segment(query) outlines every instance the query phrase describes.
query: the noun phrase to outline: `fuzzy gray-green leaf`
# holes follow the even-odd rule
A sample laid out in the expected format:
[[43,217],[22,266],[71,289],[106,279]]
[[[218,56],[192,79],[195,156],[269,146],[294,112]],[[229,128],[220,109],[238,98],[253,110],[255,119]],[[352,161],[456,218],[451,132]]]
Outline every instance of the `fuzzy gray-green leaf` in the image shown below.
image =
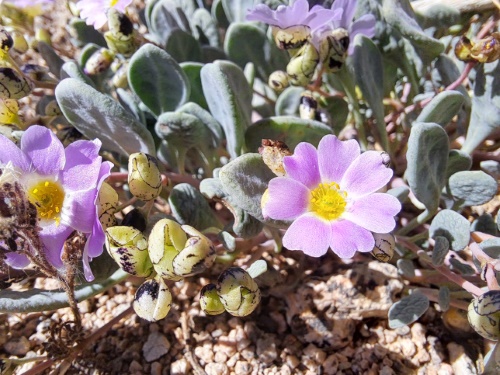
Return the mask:
[[466,171],[470,169],[472,165],[472,159],[470,155],[460,150],[453,149],[449,151],[448,162],[446,172],[446,180],[455,173],[462,171]]
[[403,298],[390,307],[388,315],[389,319],[389,327],[393,329],[399,328],[410,324],[414,322],[428,310],[429,306],[429,299],[425,295],[415,290],[412,294]]
[[175,110],[179,106],[186,102],[190,94],[189,82],[184,72],[177,62],[166,52],[160,48],[150,44],[146,44],[139,49],[132,57],[129,64],[128,78],[130,86],[134,92],[149,109],[157,116],[164,112]]
[[174,29],[170,35],[166,43],[165,49],[167,53],[169,53],[172,58],[179,63],[188,61],[193,62],[202,62],[202,53],[200,45],[198,41],[190,34],[184,31],[179,29]]
[[152,135],[145,126],[134,119],[133,115],[128,112],[110,97],[99,92],[90,86],[76,79],[69,78],[60,82],[56,88],[55,95],[61,110],[70,123],[89,139],[99,138],[103,144],[103,148],[117,152],[127,158],[131,153],[142,152],[155,156],[155,148]]
[[406,176],[411,189],[419,201],[423,203],[430,212],[436,211],[441,193],[446,181],[446,170],[448,157],[449,143],[448,136],[444,130],[440,125],[433,123],[414,123],[409,138],[407,156],[408,164]]
[[448,241],[452,250],[457,251],[464,249],[468,245],[470,237],[470,224],[468,220],[457,212],[446,209],[439,212],[434,218],[429,229],[429,236],[436,239],[439,235],[445,237]]
[[416,120],[416,122],[432,122],[440,124],[442,126],[446,126],[458,112],[464,103],[464,97],[460,92],[447,90],[440,93],[430,101],[430,103],[426,105]]
[[495,195],[498,188],[498,184],[494,178],[482,171],[464,171],[453,174],[449,179],[449,185],[451,193],[454,197],[464,202],[463,205],[468,206],[480,205],[489,202]]
[[434,238],[435,242],[435,243],[432,254],[432,263],[436,266],[440,266],[442,265],[449,250],[450,245],[448,239],[445,237],[441,236],[437,236]]

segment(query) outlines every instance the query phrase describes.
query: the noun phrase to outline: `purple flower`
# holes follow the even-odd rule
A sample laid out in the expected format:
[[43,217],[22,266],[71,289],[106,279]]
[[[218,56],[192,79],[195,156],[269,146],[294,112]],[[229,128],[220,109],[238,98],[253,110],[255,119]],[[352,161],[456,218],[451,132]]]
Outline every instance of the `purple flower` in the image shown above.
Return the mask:
[[311,144],[303,142],[298,144],[293,155],[284,157],[285,176],[272,179],[262,202],[264,217],[280,220],[294,220],[283,237],[283,245],[290,250],[301,250],[308,255],[316,257],[324,255],[329,247],[341,258],[350,258],[357,252],[369,252],[373,250],[374,240],[372,232],[379,233],[387,233],[393,230],[395,226],[394,216],[402,209],[399,201],[392,195],[376,192],[386,185],[393,175],[393,171],[385,166],[383,154],[375,151],[368,151],[360,154],[359,144],[355,140],[341,141],[332,135],[327,135],[320,142],[317,150]]
[[44,4],[53,3],[54,0],[7,0],[7,2],[8,2],[19,8],[31,7]]
[[76,4],[76,8],[80,10],[80,17],[86,21],[87,25],[93,25],[95,29],[99,29],[104,26],[107,21],[107,11],[111,8],[113,8],[119,12],[124,13],[127,6],[131,4],[133,0],[81,0]]
[[252,21],[258,21],[283,29],[294,26],[307,26],[311,29],[315,29],[331,19],[340,17],[341,12],[335,9],[333,10],[326,9],[319,5],[309,9],[309,5],[307,0],[297,0],[290,6],[279,5],[275,11],[265,4],[258,4],[253,10],[249,10],[246,19]]
[[354,44],[353,42],[356,35],[361,34],[370,38],[375,35],[375,30],[376,18],[371,14],[367,14],[362,16],[352,23],[357,4],[357,0],[335,0],[331,8],[332,12],[342,12],[340,18],[331,19],[327,22],[314,29],[312,32],[312,42],[318,49],[321,42],[326,36],[331,35],[333,31],[340,28],[344,29],[348,32],[349,42],[348,54],[352,54],[354,48]]
[[[0,168],[9,168],[17,174],[18,181],[24,188],[28,198],[37,208],[37,213],[41,229],[40,238],[44,245],[44,252],[48,261],[56,268],[64,268],[61,258],[64,242],[75,229],[87,235],[87,241],[83,251],[84,275],[89,282],[94,278],[89,265],[90,259],[101,255],[105,238],[97,213],[96,200],[99,189],[105,178],[109,176],[112,165],[109,161],[104,163],[98,153],[101,146],[100,140],[88,141],[76,141],[64,149],[63,145],[49,129],[36,125],[27,129],[21,139],[20,149],[7,138],[0,135]],[[23,268],[30,263],[23,254],[8,253],[6,262],[14,268]]]

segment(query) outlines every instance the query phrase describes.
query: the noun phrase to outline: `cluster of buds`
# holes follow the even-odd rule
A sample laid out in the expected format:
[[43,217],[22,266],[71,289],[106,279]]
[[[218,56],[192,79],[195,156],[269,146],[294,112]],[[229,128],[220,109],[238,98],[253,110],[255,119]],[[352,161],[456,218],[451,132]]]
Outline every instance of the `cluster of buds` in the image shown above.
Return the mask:
[[472,300],[468,308],[468,319],[470,324],[476,332],[485,338],[494,341],[498,341],[500,337],[500,291],[496,290],[491,290]]
[[476,61],[482,63],[488,63],[496,61],[500,58],[500,32],[495,32],[485,38],[473,42],[463,35],[455,46],[455,55],[461,60],[467,62]]
[[212,266],[216,256],[215,248],[209,239],[197,230],[187,225],[182,226],[173,220],[167,219],[162,219],[155,224],[148,238],[138,229],[128,226],[114,226],[106,229],[106,247],[110,255],[124,271],[132,275],[147,278],[153,276],[153,279],[145,281],[137,291],[134,300],[134,309],[139,316],[150,321],[155,321],[163,318],[167,315],[170,308],[171,294],[163,279],[175,281],[200,273]]
[[200,293],[200,305],[203,311],[209,315],[217,315],[226,311],[234,316],[241,317],[251,314],[259,304],[261,297],[260,289],[250,274],[246,271],[238,267],[232,267],[222,272],[217,281],[217,285],[209,284],[203,287]]

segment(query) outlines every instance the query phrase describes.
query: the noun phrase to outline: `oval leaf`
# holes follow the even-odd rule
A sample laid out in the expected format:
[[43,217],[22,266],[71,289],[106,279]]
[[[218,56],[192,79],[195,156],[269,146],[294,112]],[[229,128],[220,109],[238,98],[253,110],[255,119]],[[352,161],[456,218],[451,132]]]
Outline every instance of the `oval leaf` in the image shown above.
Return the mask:
[[426,105],[416,120],[416,122],[431,122],[440,124],[442,126],[446,126],[458,112],[464,103],[464,97],[460,92],[448,90],[440,93],[433,98],[430,103]]
[[464,206],[469,206],[480,205],[489,202],[495,195],[498,188],[498,184],[494,178],[482,171],[461,171],[463,172],[458,172],[452,175],[449,180],[449,185],[451,193],[454,197],[462,201]]
[[414,322],[428,310],[429,306],[429,299],[425,295],[415,290],[412,294],[403,298],[398,302],[391,306],[388,313],[389,321],[389,327],[393,329],[399,328],[410,324]]
[[457,251],[464,249],[468,244],[470,236],[470,225],[469,221],[457,212],[450,210],[441,210],[434,218],[429,229],[429,236],[436,239],[439,235],[445,237],[448,241],[452,250]]

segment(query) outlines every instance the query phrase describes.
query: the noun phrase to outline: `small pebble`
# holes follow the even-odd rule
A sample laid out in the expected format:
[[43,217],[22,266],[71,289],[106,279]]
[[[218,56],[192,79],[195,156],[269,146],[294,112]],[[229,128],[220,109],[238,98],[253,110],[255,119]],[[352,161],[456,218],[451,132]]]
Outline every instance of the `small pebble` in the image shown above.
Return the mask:
[[171,345],[167,338],[161,333],[157,332],[153,332],[149,334],[149,335],[147,340],[142,349],[142,352],[146,361],[149,362],[155,361],[164,355],[169,351]]
[[143,370],[143,368],[141,364],[138,361],[134,360],[130,363],[129,370],[131,372],[139,372]]
[[218,363],[210,363],[205,366],[205,372],[209,375],[227,375],[229,374],[229,370],[226,364]]
[[26,337],[22,336],[20,337],[12,338],[8,341],[6,342],[4,346],[4,350],[8,353],[12,355],[20,356],[24,356],[30,349],[30,343],[29,341]]
[[235,367],[235,373],[238,375],[247,375],[251,373],[252,371],[252,367],[248,362],[244,361],[237,361]]
[[188,373],[190,369],[191,368],[189,363],[186,359],[182,358],[172,363],[170,367],[170,375],[183,375]]
[[162,364],[158,362],[153,362],[151,365],[151,369],[150,374],[153,375],[161,375],[162,373]]

